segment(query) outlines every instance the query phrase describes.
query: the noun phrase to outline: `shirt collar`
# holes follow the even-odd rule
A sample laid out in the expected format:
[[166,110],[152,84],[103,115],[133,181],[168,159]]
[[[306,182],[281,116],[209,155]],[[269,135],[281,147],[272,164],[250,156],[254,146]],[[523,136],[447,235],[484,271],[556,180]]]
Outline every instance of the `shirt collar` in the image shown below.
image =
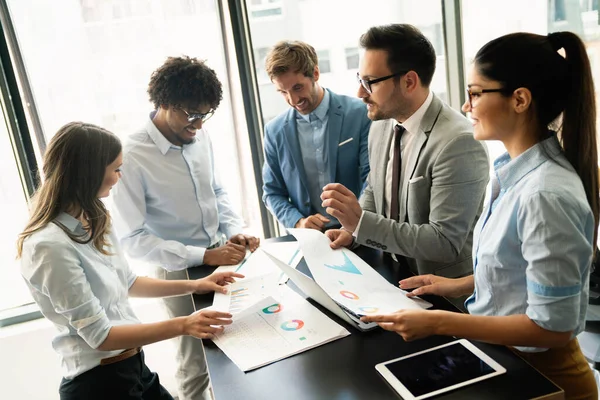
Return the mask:
[[310,116],[312,115],[314,120],[315,117],[321,121],[323,121],[328,112],[329,109],[330,95],[327,89],[323,88],[324,92],[324,96],[322,100],[315,110],[305,116],[296,110],[296,118],[298,119],[303,118],[306,122],[310,122]]
[[[181,146],[177,146],[168,141],[155,125],[153,119],[157,111],[155,110],[150,113],[149,118],[146,125],[146,130],[148,134],[158,148],[162,155],[166,154],[170,148],[179,149],[181,148]],[[195,143],[196,139],[195,137],[190,144]]]
[[499,157],[494,162],[494,170],[500,187],[507,188],[514,185],[530,172],[535,169],[549,159],[554,159],[562,153],[562,149],[554,131],[549,131],[550,137],[536,144],[512,160],[509,154],[505,153]]
[[401,124],[408,132],[413,134],[418,132],[422,119],[433,100],[433,93],[434,92],[430,91],[426,99],[422,105],[418,108],[416,112],[415,112]]
[[76,231],[80,231],[83,229],[82,225],[80,221],[69,214],[65,212],[61,212],[54,220],[66,228],[73,233],[76,233]]

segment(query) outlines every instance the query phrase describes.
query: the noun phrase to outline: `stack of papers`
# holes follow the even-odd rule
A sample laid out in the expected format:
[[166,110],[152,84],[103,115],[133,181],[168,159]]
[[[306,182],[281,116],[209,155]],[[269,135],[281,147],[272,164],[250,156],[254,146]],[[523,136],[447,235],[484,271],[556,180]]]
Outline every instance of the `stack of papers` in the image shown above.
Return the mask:
[[294,268],[302,258],[298,242],[265,243],[253,253],[248,252],[246,257],[239,265],[218,267],[217,271],[236,271],[246,276],[227,286],[227,294],[215,292],[212,309],[229,312],[233,315],[233,322],[212,340],[242,371],[248,371],[274,362],[348,335],[348,331],[333,321],[284,284],[288,279],[277,266],[261,249],[264,248]]
[[345,248],[334,250],[330,247],[331,241],[321,232],[309,229],[289,229],[290,233],[294,235],[298,241],[306,262],[314,279],[332,299],[346,307],[358,315],[388,314],[401,309],[422,309],[432,307],[431,303],[418,298],[410,298],[406,297],[407,292],[390,283],[363,260],[351,251]]
[[224,331],[216,336],[212,341],[243,371],[252,370],[346,336],[350,334],[347,330],[327,317],[304,299],[286,286],[279,286],[275,292],[274,296],[268,296],[242,311],[234,315],[232,325],[227,326]]
[[234,271],[246,275],[242,280],[254,278],[260,276],[275,275],[279,277],[279,283],[282,284],[286,283],[288,278],[281,271],[265,254],[262,250],[263,248],[276,257],[295,269],[302,257],[298,242],[279,242],[277,243],[269,243],[263,244],[253,253],[247,250],[246,257],[239,264],[228,266],[222,266],[217,268],[215,272]]
[[271,296],[277,296],[280,290],[280,286],[278,285],[279,275],[270,274],[272,275],[257,276],[250,278],[239,280],[227,286],[227,294],[215,292],[212,308],[218,311],[229,312],[234,315],[239,313],[265,298]]

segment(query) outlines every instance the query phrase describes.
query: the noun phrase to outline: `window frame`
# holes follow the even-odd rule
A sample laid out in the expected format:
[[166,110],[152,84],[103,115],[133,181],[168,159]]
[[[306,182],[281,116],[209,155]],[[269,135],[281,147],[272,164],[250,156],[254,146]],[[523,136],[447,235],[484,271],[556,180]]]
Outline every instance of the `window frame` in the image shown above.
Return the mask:
[[[43,131],[23,60],[20,54],[16,36],[12,23],[6,0],[0,0],[0,19],[2,23],[3,33],[0,43],[0,78],[5,82],[0,82],[1,92],[7,123],[13,139],[16,157],[22,173],[23,188],[30,197],[39,183],[36,152],[43,153],[46,146]],[[256,72],[249,26],[249,10],[259,6],[249,4],[248,8],[245,0],[214,0],[220,20],[225,52],[233,54],[231,58],[227,55],[227,67],[231,75],[237,74],[240,81],[243,110],[237,110],[243,116],[247,125],[253,166],[253,173],[256,181],[258,198],[262,198],[262,166],[264,159],[262,135],[263,129],[263,116],[260,105]],[[443,13],[443,31],[450,105],[459,110],[462,103],[460,97],[464,100],[464,91],[457,88],[464,80],[462,54],[462,40],[460,0],[441,0]],[[0,327],[43,317],[34,303],[17,309],[0,310]],[[278,225],[262,201],[259,200],[261,216],[265,237],[270,238],[280,234]],[[280,15],[259,17],[263,20],[280,18],[285,13],[283,0],[270,3],[263,1],[259,8],[279,8],[283,9]],[[460,82],[450,85],[457,76]],[[26,109],[22,99],[28,104]]]

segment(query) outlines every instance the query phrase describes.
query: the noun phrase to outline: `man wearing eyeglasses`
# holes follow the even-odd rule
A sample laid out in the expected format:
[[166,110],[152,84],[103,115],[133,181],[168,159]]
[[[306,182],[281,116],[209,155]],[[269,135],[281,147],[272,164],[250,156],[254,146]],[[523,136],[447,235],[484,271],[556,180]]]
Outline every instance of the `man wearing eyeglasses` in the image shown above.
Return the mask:
[[322,189],[329,182],[340,182],[358,197],[362,191],[369,171],[368,154],[368,133],[371,122],[366,115],[366,106],[357,99],[337,94],[319,85],[320,74],[317,55],[313,47],[301,41],[284,41],[276,44],[266,57],[266,70],[276,88],[291,108],[275,118],[266,125],[264,138],[265,158],[263,169],[263,199],[267,207],[286,228],[308,228],[320,230],[340,226],[338,220],[327,214],[320,200]]
[[472,273],[473,264],[471,257],[474,226],[481,211],[485,189],[489,176],[489,163],[485,146],[473,138],[471,123],[463,116],[442,102],[429,88],[435,69],[436,55],[432,45],[418,29],[405,23],[370,28],[360,39],[361,45],[365,50],[358,73],[358,95],[367,105],[369,118],[374,121],[371,127],[369,145],[371,170],[364,193],[359,202],[352,192],[338,184],[327,185],[322,193],[323,205],[330,214],[338,218],[344,229],[327,232],[334,248],[359,244],[379,249],[392,254],[393,258],[416,274],[432,274],[455,278]]
[[[122,246],[129,256],[157,265],[156,272],[159,278],[174,280],[187,279],[186,268],[205,264],[213,266],[238,264],[245,256],[247,247],[253,252],[259,244],[258,238],[242,234],[242,222],[233,209],[217,172],[210,137],[203,124],[213,115],[222,98],[222,87],[214,71],[202,61],[187,57],[171,57],[152,74],[148,89],[149,96],[155,107],[142,129],[132,135],[124,149],[122,179],[113,191],[116,230]],[[180,400],[212,399],[212,393],[201,340],[188,336],[178,338],[178,370],[176,375]],[[171,318],[188,315],[194,312],[192,296],[164,298],[165,306]],[[229,240],[224,243],[223,234]]]

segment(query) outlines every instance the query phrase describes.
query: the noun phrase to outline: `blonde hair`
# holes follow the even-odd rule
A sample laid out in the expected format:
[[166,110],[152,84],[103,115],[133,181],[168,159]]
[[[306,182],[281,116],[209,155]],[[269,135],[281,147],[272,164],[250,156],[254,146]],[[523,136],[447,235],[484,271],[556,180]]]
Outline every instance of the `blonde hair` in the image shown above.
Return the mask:
[[17,240],[17,258],[21,258],[24,240],[55,220],[61,212],[72,210],[84,213],[89,221],[89,231],[81,235],[75,235],[64,226],[55,222],[73,241],[83,244],[91,242],[102,254],[111,255],[105,248],[109,246],[106,237],[110,230],[111,220],[103,203],[98,197],[104,178],[106,167],[116,160],[122,149],[120,141],[115,135],[100,127],[79,122],[72,122],[61,127],[50,142],[44,155],[43,170],[45,179],[33,197],[29,222]]
[[318,58],[315,49],[310,45],[304,42],[298,41],[281,41],[274,45],[268,54],[265,61],[266,70],[271,80],[287,72],[302,73],[305,77],[313,78],[315,68],[318,64]]

